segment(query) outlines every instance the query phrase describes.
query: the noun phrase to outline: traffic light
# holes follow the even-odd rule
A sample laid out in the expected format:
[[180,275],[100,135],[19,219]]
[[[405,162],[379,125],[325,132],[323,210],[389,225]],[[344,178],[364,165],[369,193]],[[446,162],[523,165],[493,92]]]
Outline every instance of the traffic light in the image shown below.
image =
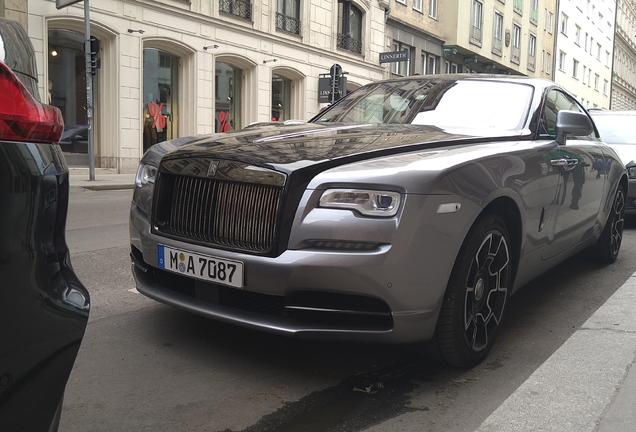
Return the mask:
[[101,59],[97,56],[99,53],[99,40],[92,36],[90,38],[90,50],[91,60],[90,64],[91,74],[95,76],[97,69],[101,67]]

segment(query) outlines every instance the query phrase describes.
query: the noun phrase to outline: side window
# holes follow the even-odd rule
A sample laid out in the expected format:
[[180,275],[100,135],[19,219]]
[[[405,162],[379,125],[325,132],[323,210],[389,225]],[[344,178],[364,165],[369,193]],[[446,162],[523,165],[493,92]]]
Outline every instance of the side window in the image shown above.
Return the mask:
[[562,110],[571,110],[585,113],[576,102],[572,98],[558,90],[550,90],[547,95],[544,106],[544,110],[542,116],[542,133],[546,133],[554,137],[556,136],[556,123],[557,113]]

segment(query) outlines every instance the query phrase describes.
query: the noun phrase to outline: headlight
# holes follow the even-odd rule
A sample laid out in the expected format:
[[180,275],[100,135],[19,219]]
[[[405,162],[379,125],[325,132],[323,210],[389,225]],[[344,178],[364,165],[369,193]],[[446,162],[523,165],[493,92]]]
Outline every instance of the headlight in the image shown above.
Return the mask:
[[636,166],[632,167],[628,167],[627,169],[629,178],[632,179],[636,178]]
[[349,189],[328,189],[322,195],[320,201],[320,207],[331,208],[346,209],[356,211],[366,216],[387,217],[394,216],[398,210],[401,198],[400,194],[395,192],[365,190]]
[[143,163],[139,165],[135,181],[137,187],[141,187],[147,184],[154,184],[157,172],[157,167]]

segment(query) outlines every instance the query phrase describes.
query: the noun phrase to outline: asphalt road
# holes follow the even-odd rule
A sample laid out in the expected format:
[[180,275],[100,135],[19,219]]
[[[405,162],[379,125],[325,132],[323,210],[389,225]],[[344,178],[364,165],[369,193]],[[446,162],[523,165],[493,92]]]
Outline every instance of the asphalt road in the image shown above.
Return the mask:
[[373,431],[473,431],[545,360],[636,271],[636,222],[629,219],[620,258],[613,266],[603,267],[576,256],[525,287],[509,301],[504,326],[488,359],[473,370],[462,370],[436,366],[423,359],[417,347],[387,346],[319,342],[278,337],[218,323],[165,306],[136,293],[130,269],[128,237],[128,213],[131,191],[92,191],[72,187],[67,234],[74,268],[91,293],[92,307],[88,328],[67,388],[60,430],[65,432],[118,431]]

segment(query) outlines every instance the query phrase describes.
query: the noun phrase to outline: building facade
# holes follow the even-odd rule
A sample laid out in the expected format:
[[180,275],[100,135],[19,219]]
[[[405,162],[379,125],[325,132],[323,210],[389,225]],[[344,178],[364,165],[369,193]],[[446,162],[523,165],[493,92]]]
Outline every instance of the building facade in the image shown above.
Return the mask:
[[28,0],[0,0],[0,17],[20,22],[22,26],[26,29],[28,28],[27,9]]
[[616,5],[614,0],[560,0],[559,5],[558,18],[557,41],[555,53],[557,56],[554,80],[570,91],[586,108],[609,108],[612,77],[612,66],[616,12]]
[[546,22],[540,26],[540,12],[552,13],[557,0],[454,0],[443,2],[445,55],[448,60],[462,65],[470,72],[500,73],[550,78],[550,70],[545,68],[545,62],[551,52],[554,36]]
[[[329,73],[332,64],[341,64],[350,89],[386,76],[385,68],[379,64],[379,53],[385,50],[384,20],[386,11],[376,1],[358,0],[268,0],[261,2],[241,0],[90,0],[91,36],[96,39],[101,66],[93,78],[95,154],[95,167],[114,168],[119,172],[134,172],[145,149],[157,142],[178,137],[239,129],[253,122],[309,118],[323,107],[318,101],[318,77]],[[61,109],[69,132],[69,164],[87,165],[85,129],[86,121],[86,91],[83,48],[84,34],[83,2],[58,10],[52,0],[28,0],[28,31],[36,49],[43,98]]]
[[615,40],[613,61],[611,101],[611,110],[636,110],[636,4],[630,0],[618,0],[617,7]]
[[533,76],[552,79],[553,72],[557,0],[444,0],[381,0],[380,5],[385,8],[386,22],[386,43],[385,50],[390,52],[403,51],[408,52],[408,61],[394,62],[388,68],[392,75],[404,76],[418,74],[461,73],[498,73]]
[[[408,52],[408,60],[390,63],[385,66],[392,76],[400,76],[447,73],[451,71],[442,60],[443,56],[443,12],[439,6],[439,0],[385,0],[383,4],[385,8],[386,27],[385,32],[386,38],[385,51],[391,52],[404,51]],[[458,73],[456,67],[452,72]]]
[[542,30],[539,30],[542,34],[540,61],[540,77],[553,80],[554,78],[554,69],[555,59],[554,52],[556,40],[556,14],[558,6],[558,0],[543,0],[543,9],[538,9],[543,16],[539,16],[540,26],[542,20]]
[[[325,106],[319,78],[327,76],[335,63],[346,73],[347,91],[381,78],[419,74],[462,73],[495,73],[534,76],[555,80],[579,98],[586,107],[636,108],[634,27],[635,7],[627,0],[607,0],[265,0],[261,3],[250,0],[90,0],[91,33],[100,65],[92,79],[95,166],[133,173],[145,150],[154,143],[182,136],[239,129],[253,122],[310,118]],[[27,29],[36,49],[42,99],[62,110],[67,129],[64,139],[69,165],[87,166],[87,97],[84,50],[84,2],[57,10],[53,0],[0,0],[0,14],[21,22]],[[382,62],[386,53],[407,52],[400,62]],[[614,27],[618,36],[614,55]],[[621,25],[615,26],[616,12]]]

